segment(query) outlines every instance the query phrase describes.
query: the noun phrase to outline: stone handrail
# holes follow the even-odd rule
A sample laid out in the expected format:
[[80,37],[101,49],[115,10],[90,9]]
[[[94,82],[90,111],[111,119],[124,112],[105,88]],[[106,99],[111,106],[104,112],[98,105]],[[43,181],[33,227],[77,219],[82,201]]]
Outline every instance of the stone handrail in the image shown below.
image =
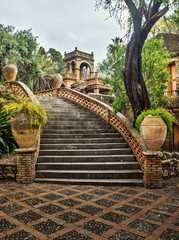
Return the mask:
[[161,187],[162,183],[161,166],[161,153],[159,152],[148,151],[145,146],[142,138],[137,131],[133,128],[131,123],[125,116],[120,113],[114,114],[112,108],[108,105],[98,100],[86,95],[71,89],[65,88],[59,88],[55,89],[52,89],[44,91],[34,93],[34,95],[51,97],[54,96],[60,97],[68,99],[89,110],[99,116],[116,129],[124,138],[131,148],[141,167],[144,173],[144,181],[146,187]]
[[32,92],[24,83],[17,81],[6,81],[5,84],[5,86],[13,92],[18,95],[23,99],[24,98],[29,98],[34,102],[38,104],[39,104],[39,102]]

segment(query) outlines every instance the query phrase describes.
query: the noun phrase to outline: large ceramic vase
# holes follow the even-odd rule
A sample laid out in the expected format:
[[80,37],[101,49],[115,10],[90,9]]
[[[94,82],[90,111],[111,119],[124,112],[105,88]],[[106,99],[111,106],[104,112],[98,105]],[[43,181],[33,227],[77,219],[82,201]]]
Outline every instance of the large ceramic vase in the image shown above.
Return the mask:
[[58,73],[56,73],[49,76],[52,78],[52,82],[53,88],[60,88],[62,84],[63,79],[61,75]]
[[6,65],[3,69],[3,73],[4,77],[6,80],[7,81],[11,81],[15,80],[16,76],[18,71],[16,66],[13,64],[10,64]]
[[140,130],[143,138],[144,142],[145,145],[148,150],[156,151],[160,149],[164,142],[166,138],[167,132],[167,127],[165,123],[161,117],[157,116],[147,115],[142,122]]
[[11,124],[11,130],[14,137],[17,143],[20,148],[28,148],[33,147],[35,143],[38,136],[39,130],[39,126],[30,126],[30,117],[28,114],[22,113],[18,113],[14,118]]

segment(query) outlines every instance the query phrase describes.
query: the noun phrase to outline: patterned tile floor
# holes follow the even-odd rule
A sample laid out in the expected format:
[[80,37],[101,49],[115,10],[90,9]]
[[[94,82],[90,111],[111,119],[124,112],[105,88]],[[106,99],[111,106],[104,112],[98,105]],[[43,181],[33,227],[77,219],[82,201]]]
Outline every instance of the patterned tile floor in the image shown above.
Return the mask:
[[0,181],[0,240],[44,240],[48,239],[63,240],[143,240],[143,239],[150,240],[179,240],[179,178],[174,178],[169,180],[164,180],[164,187],[161,189],[147,189],[140,187],[101,186],[77,185],[39,184],[20,185],[12,181]]

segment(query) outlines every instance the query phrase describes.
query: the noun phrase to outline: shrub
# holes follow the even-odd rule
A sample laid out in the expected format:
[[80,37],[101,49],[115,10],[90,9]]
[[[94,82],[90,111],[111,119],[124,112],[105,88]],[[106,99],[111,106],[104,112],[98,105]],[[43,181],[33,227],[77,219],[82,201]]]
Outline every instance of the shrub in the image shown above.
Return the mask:
[[30,122],[31,128],[33,125],[37,125],[41,126],[45,124],[47,120],[46,112],[42,106],[38,104],[31,101],[31,99],[27,98],[25,99],[20,99],[19,102],[13,102],[9,103],[9,104],[7,108],[10,113],[11,110],[15,110],[17,112],[22,112],[30,115],[31,119]]
[[12,134],[11,129],[11,122],[15,114],[14,110],[12,113],[12,111],[8,113],[6,109],[7,107],[6,103],[4,99],[5,98],[0,98],[0,157],[2,153],[8,153],[8,154],[13,151],[17,148],[17,146]]

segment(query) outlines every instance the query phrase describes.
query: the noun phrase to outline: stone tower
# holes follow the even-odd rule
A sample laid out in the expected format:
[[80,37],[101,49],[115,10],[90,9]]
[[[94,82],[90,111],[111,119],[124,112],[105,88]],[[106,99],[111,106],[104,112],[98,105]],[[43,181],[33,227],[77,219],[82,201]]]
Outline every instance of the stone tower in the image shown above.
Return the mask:
[[64,57],[65,75],[63,79],[63,83],[65,87],[70,87],[74,84],[79,84],[77,83],[83,82],[88,79],[94,78],[94,57],[93,53],[89,54],[78,50],[76,46],[75,50],[69,53],[66,53],[65,51]]

